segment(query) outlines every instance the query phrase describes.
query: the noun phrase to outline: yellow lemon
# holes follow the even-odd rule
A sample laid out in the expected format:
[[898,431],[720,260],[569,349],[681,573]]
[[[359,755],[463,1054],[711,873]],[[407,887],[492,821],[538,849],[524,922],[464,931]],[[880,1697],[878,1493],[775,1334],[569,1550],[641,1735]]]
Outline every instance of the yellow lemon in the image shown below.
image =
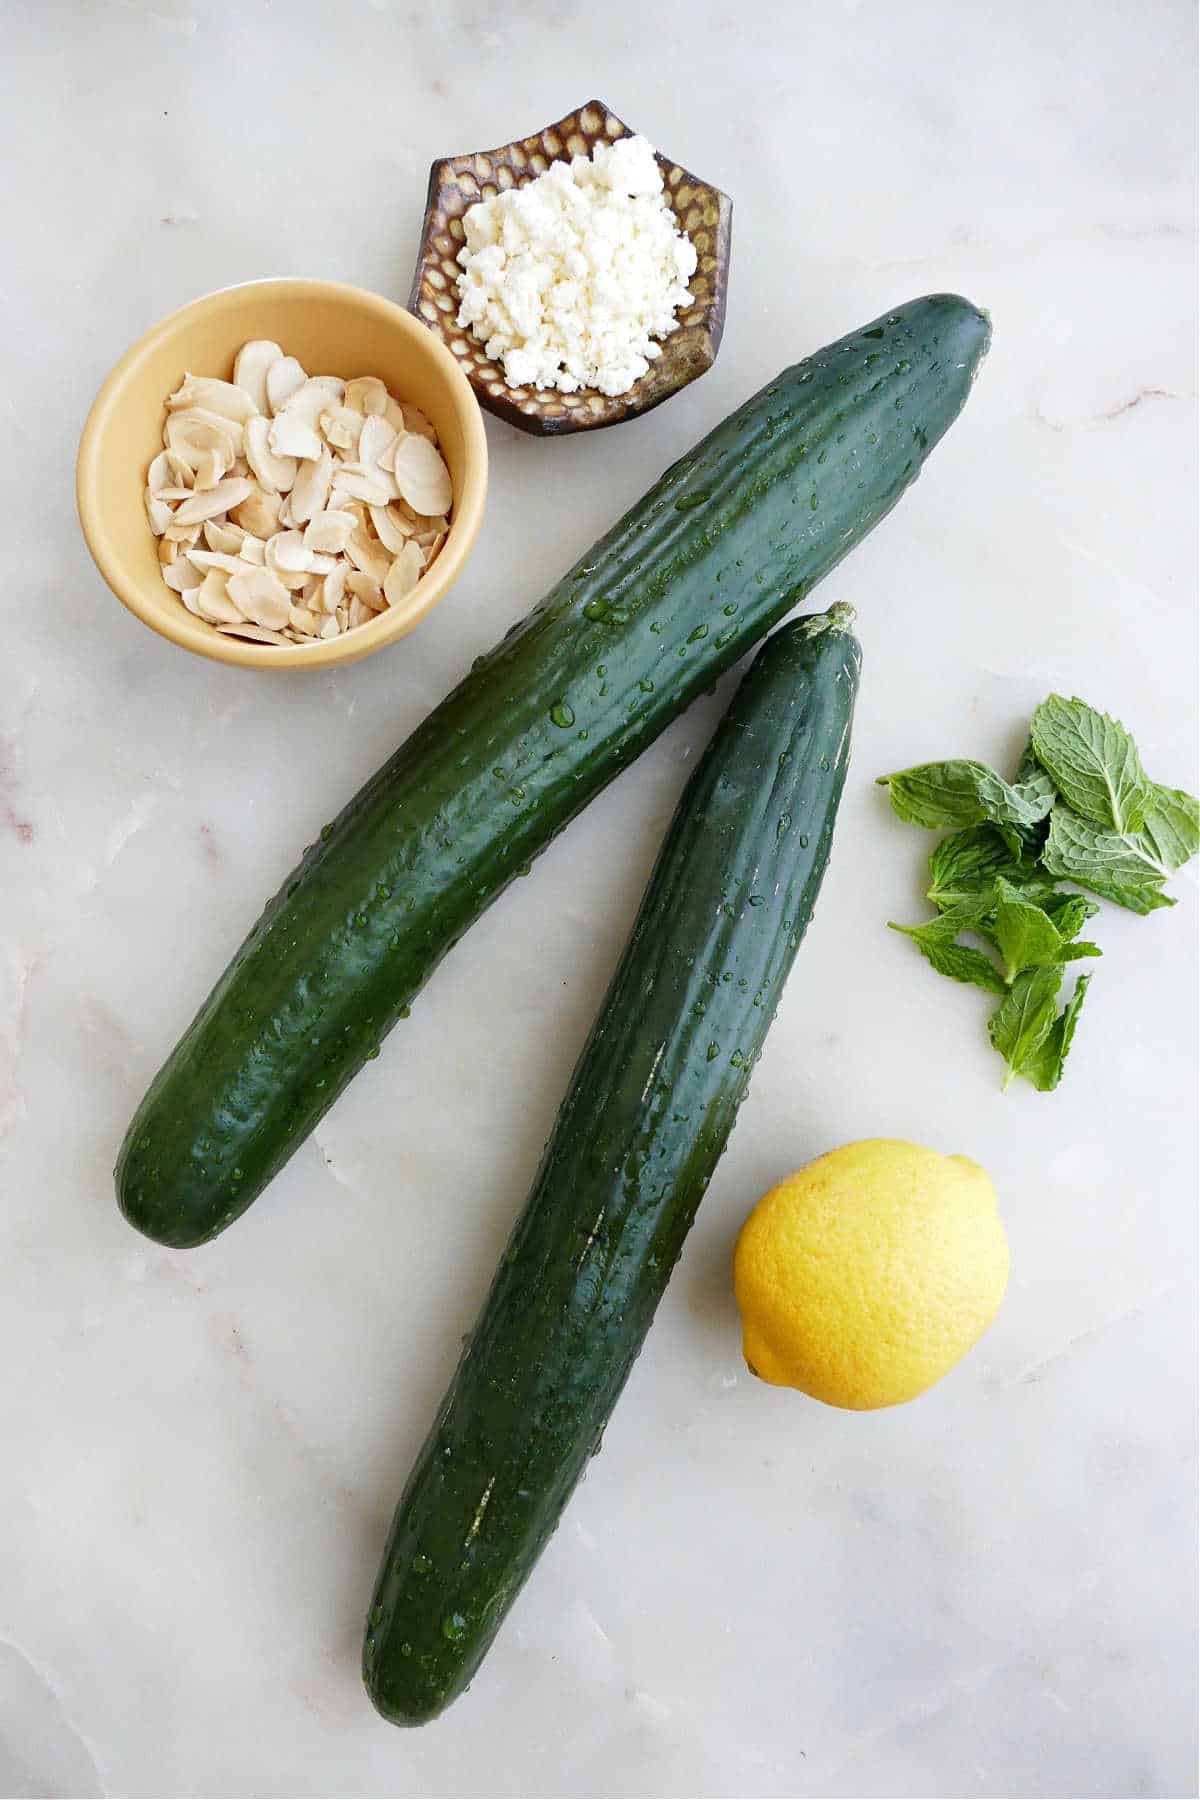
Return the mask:
[[990,1178],[974,1161],[894,1139],[867,1139],[824,1154],[763,1195],[740,1232],[735,1254],[735,1290],[743,1322],[745,1356],[751,1371],[770,1383],[792,1386],[834,1407],[867,1410],[911,1401],[947,1373],[978,1341],[999,1308],[1009,1275],[1008,1245]]

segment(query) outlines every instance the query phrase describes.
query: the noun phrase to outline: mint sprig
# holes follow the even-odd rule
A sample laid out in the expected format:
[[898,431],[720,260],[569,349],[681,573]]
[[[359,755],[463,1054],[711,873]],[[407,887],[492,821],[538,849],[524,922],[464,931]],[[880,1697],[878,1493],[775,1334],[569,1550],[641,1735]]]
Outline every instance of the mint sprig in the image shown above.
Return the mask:
[[1079,699],[1052,695],[1034,713],[1028,742],[1012,782],[977,760],[963,758],[924,764],[880,778],[899,817],[928,828],[956,828],[936,845],[930,858],[928,896],[937,916],[917,926],[889,925],[910,938],[940,974],[1003,996],[989,1023],[989,1036],[1006,1061],[1005,1088],[1019,1074],[1043,1092],[1058,1086],[1091,977],[1082,975],[1062,1009],[1057,1001],[1068,963],[1101,955],[1100,947],[1078,935],[1100,908],[1083,894],[1059,886],[1065,880],[1141,915],[1176,903],[1164,890],[1167,879],[1200,850],[1200,802],[1183,791],[1155,784],[1147,777],[1132,737],[1122,724]]

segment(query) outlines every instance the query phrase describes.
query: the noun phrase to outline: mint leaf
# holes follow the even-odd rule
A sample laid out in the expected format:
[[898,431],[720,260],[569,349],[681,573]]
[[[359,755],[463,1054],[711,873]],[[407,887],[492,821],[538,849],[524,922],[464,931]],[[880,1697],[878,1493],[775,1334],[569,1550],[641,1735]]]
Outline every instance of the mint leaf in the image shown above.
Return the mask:
[[969,898],[990,893],[998,875],[1016,881],[1033,873],[1029,864],[1014,858],[993,825],[983,824],[958,831],[940,841],[931,854],[929,861],[930,884],[925,895],[942,912]]
[[1035,711],[1032,723],[1032,743],[1039,762],[1048,773],[1070,808],[1086,820],[1122,833],[1141,831],[1153,792],[1131,737],[1121,724],[1078,699],[1052,695]]
[[1027,1061],[1022,1071],[1039,1091],[1051,1091],[1057,1087],[1061,1078],[1064,1064],[1072,1042],[1080,1012],[1092,977],[1087,975],[1080,977],[1070,1000],[1060,1014],[1036,1053]]
[[1165,873],[1138,848],[1138,839],[1125,837],[1083,818],[1058,803],[1051,812],[1049,836],[1041,858],[1048,873],[1074,881],[1103,897],[1141,915],[1176,902],[1162,892]]
[[985,767],[984,776],[979,785],[980,798],[989,820],[999,826],[1006,825],[1030,830],[1048,816],[1056,795],[1054,784],[1046,773],[1040,770],[1026,781],[1011,785]]
[[961,827],[984,823],[988,817],[979,792],[981,778],[1001,779],[983,764],[967,760],[957,759],[925,764],[879,778],[878,785],[887,785],[893,810],[905,821],[928,828]]
[[1165,875],[1173,873],[1189,861],[1200,848],[1200,802],[1184,792],[1155,785],[1150,790],[1151,796],[1143,828],[1138,835],[1138,850]]
[[1005,985],[993,962],[984,952],[956,942],[960,930],[974,929],[988,902],[984,895],[976,903],[968,902],[925,924],[909,927],[889,922],[889,928],[911,938],[934,969],[948,978],[977,986],[994,993],[1005,993]]
[[1082,959],[1100,957],[1103,953],[1099,946],[1088,940],[1081,940],[1063,945],[1060,955],[1060,961],[1067,962]]
[[[1006,840],[1023,855],[1030,858],[1036,858],[1045,840],[1048,826],[1049,805],[1037,821],[1031,823],[1006,825],[1004,829]],[[1036,783],[1038,793],[1044,796],[1048,790],[1051,804],[1055,795],[1052,781],[1038,763],[1030,740],[1023,751],[1017,769],[1013,785],[1019,791],[1030,792]]]
[[[1069,941],[1075,938],[1087,920],[1095,916],[1100,910],[1096,904],[1081,894],[1063,893],[1051,888],[1045,896],[1032,899],[1034,903],[1042,908],[1055,925],[1064,941]],[[1024,897],[1033,897],[1025,893]]]
[[996,882],[997,900],[991,924],[991,931],[1003,960],[1005,981],[1011,984],[1022,970],[1037,967],[1053,967],[1063,960],[1064,941],[1055,925],[1043,910],[1019,897],[1003,880]]
[[1015,1075],[1025,1074],[1030,1067],[1036,1067],[1038,1054],[1054,1026],[1056,1019],[1055,1001],[1063,976],[1061,966],[1030,969],[1018,975],[1005,999],[988,1022],[989,1035],[994,1046],[1005,1059],[1008,1069],[1003,1085],[1006,1090]]
[[[920,765],[879,778],[879,784],[888,786],[892,807],[905,821],[931,828],[964,827],[991,822],[1002,828],[1032,827],[1049,813],[1054,797],[1053,785],[1043,770],[1017,787],[1008,783],[987,765],[966,758]],[[1019,856],[1021,845],[1016,841],[1012,852]]]

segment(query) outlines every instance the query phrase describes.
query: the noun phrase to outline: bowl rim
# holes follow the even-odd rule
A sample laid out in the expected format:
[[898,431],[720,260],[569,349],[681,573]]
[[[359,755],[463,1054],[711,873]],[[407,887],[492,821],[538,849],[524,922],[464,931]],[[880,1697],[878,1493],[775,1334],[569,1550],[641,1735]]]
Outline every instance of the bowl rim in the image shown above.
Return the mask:
[[[134,341],[107,374],[92,403],[81,434],[76,464],[76,504],[81,529],[91,556],[108,587],[130,612],[161,636],[189,651],[232,666],[288,672],[323,669],[356,661],[408,634],[439,603],[466,565],[483,521],[488,481],[488,446],[478,397],[449,349],[402,305],[368,289],[336,281],[303,277],[265,277],[227,285],[196,297],[158,321]],[[226,298],[256,289],[293,297],[299,292],[367,307],[409,341],[430,348],[457,401],[465,436],[464,479],[446,542],[432,569],[422,578],[420,606],[387,613],[337,638],[307,645],[269,646],[194,628],[200,624],[180,605],[178,619],[151,603],[143,582],[133,579],[103,515],[98,490],[100,454],[116,403],[140,365],[194,315],[217,310]]]

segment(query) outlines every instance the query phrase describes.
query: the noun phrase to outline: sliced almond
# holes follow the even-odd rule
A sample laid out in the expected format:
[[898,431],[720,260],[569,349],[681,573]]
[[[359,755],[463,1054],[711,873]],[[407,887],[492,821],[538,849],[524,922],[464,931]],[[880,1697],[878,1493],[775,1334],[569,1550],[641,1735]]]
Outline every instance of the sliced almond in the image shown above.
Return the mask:
[[184,485],[176,479],[171,456],[164,448],[151,462],[147,475],[147,488],[154,497],[160,498],[164,489]]
[[346,553],[354,567],[370,576],[382,586],[392,565],[392,556],[380,543],[368,536],[364,529],[358,528],[351,536],[347,544]]
[[225,553],[206,550],[190,549],[184,553],[188,560],[198,569],[204,571],[215,569],[230,576],[244,571],[246,565],[238,556]]
[[427,440],[436,447],[438,440],[437,433],[431,422],[421,410],[405,402],[402,408],[404,424],[404,429]]
[[190,464],[173,449],[168,448],[162,453],[166,458],[167,464],[172,480],[177,487],[190,488],[193,482],[193,471]]
[[383,584],[384,597],[390,605],[396,605],[414,589],[424,570],[424,559],[418,545],[408,541],[392,563]]
[[396,484],[386,471],[379,468],[368,469],[361,463],[347,464],[338,470],[336,486],[346,496],[362,501],[368,506],[385,506],[396,497]]
[[276,456],[315,459],[320,456],[324,444],[314,426],[305,417],[286,408],[271,421],[268,436],[269,446]]
[[346,492],[339,482],[341,464],[335,472],[326,510],[333,511],[345,511],[351,513],[357,526],[366,516],[365,506]]
[[265,540],[275,533],[279,528],[280,501],[277,494],[269,494],[259,487],[255,487],[248,498],[229,510],[233,521],[248,533]]
[[166,404],[169,413],[195,407],[199,407],[243,424],[258,411],[255,403],[248,393],[236,384],[212,377],[195,376],[188,373],[175,393],[168,397]]
[[185,556],[181,555],[163,570],[163,579],[167,586],[181,596],[190,591],[198,590],[203,583],[204,575],[199,569],[195,568]]
[[216,450],[224,457],[227,467],[233,464],[241,450],[243,442],[243,429],[241,425],[220,415],[198,407],[168,416],[165,428],[166,446],[181,459],[190,470],[194,471],[202,452]]
[[337,555],[344,551],[356,524],[355,516],[349,512],[330,510],[314,512],[304,531],[304,543],[313,552]]
[[381,585],[369,575],[357,570],[351,570],[346,577],[345,585],[347,592],[373,612],[382,611],[386,604]]
[[297,530],[287,530],[276,534],[267,542],[265,558],[267,567],[278,573],[306,573],[312,570],[314,553],[305,545],[302,533]]
[[151,529],[156,536],[161,536],[174,524],[174,512],[172,506],[165,501],[156,497],[148,486],[144,496],[147,515]]
[[333,615],[343,600],[348,578],[348,568],[345,561],[341,560],[324,580],[320,598],[320,610],[327,615]]
[[321,431],[331,446],[338,449],[357,453],[364,417],[362,413],[343,405],[337,405],[321,413],[318,421]]
[[318,458],[301,463],[290,497],[292,519],[297,526],[306,524],[314,514],[324,509],[328,498],[333,474],[334,458],[328,446],[322,445]]
[[322,615],[305,607],[293,605],[289,613],[289,622],[293,628],[303,636],[315,637],[320,628]]
[[309,426],[315,429],[321,414],[336,406],[343,404],[345,385],[340,378],[333,376],[316,376],[309,378],[287,398],[283,410],[297,418],[303,419]]
[[358,448],[358,462],[369,469],[382,464],[390,468],[394,452],[396,435],[383,416],[369,414],[364,420]]
[[446,541],[454,489],[431,422],[423,412],[392,397],[378,377],[311,376],[271,340],[251,340],[237,353],[233,383],[189,373],[168,401],[163,450],[149,463],[146,500],[164,580],[191,612],[227,633],[275,645],[333,639],[409,596]]
[[346,386],[344,404],[366,415],[384,415],[389,396],[385,384],[375,376],[364,376],[352,379]]
[[266,387],[268,403],[272,412],[278,413],[290,397],[303,386],[308,377],[301,364],[293,357],[281,356],[279,360],[271,364],[266,373]]
[[369,508],[369,516],[381,543],[394,555],[398,554],[409,537],[413,535],[413,527],[408,517],[400,510],[399,504],[386,507],[373,506]]
[[252,568],[243,573],[231,576],[228,583],[228,594],[243,617],[261,626],[278,630],[288,623],[290,608],[288,592],[269,568]]
[[202,584],[195,592],[196,603],[200,617],[213,624],[237,622],[241,615],[240,608],[227,593],[227,578],[220,570],[209,569],[204,576]]
[[222,552],[232,555],[237,555],[246,535],[242,529],[235,524],[213,520],[208,520],[203,523],[202,533],[206,546],[209,550]]
[[393,469],[399,493],[416,512],[429,515],[442,515],[448,512],[452,504],[453,492],[449,471],[438,450],[426,439],[411,432],[397,440],[393,463]]
[[254,490],[252,482],[245,478],[232,477],[219,481],[213,488],[195,494],[177,508],[173,523],[182,526],[201,522],[240,505]]
[[285,646],[289,640],[280,633],[245,621],[240,621],[235,624],[222,624],[216,628],[221,634],[254,642]]
[[215,448],[199,452],[194,477],[194,490],[198,492],[211,490],[221,481],[227,471],[228,463],[223,453]]
[[273,421],[261,416],[248,422],[245,433],[245,446],[247,461],[260,486],[266,491],[275,493],[288,492],[297,478],[298,464],[294,454],[276,454],[270,444],[270,436],[274,429]]
[[267,372],[284,354],[280,346],[269,340],[251,340],[240,348],[234,362],[234,383],[248,394],[259,413],[267,412],[269,405],[267,390]]

